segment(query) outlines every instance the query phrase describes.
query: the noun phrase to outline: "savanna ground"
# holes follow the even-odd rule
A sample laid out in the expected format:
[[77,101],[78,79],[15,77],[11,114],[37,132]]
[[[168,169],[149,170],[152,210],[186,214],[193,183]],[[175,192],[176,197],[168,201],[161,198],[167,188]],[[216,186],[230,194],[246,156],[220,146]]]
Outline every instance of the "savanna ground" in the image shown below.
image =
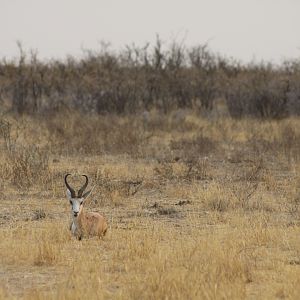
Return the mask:
[[[165,116],[153,111],[139,116],[91,116],[68,112],[47,117],[6,116],[1,119],[1,163],[0,260],[0,299],[245,299],[300,299],[300,214],[299,210],[300,120],[295,118],[272,121],[260,121],[253,119],[234,120],[228,117],[204,118],[189,111],[178,111]],[[80,173],[89,175],[94,191],[85,206],[86,210],[104,213],[109,223],[108,235],[102,240],[92,238],[79,241],[70,236],[69,227],[71,217],[69,203],[66,198],[63,177],[67,172],[74,174],[70,182],[79,187],[81,183]]]

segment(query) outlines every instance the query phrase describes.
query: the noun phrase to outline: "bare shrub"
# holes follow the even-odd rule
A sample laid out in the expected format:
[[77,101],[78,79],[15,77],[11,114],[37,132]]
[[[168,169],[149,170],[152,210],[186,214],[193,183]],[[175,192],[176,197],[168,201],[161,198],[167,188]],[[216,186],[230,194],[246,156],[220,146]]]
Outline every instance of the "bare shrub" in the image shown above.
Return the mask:
[[5,145],[5,150],[6,160],[2,166],[1,170],[4,172],[3,177],[9,177],[14,184],[21,188],[27,188],[34,184],[39,183],[44,183],[47,181],[49,173],[49,155],[47,151],[41,149],[35,145],[22,145],[16,142],[13,138],[11,132],[11,125],[9,122],[1,120],[0,125],[0,133],[4,139]]
[[247,116],[262,118],[280,118],[288,116],[288,108],[290,87],[290,83],[288,79],[282,78],[280,76],[277,72],[264,66],[259,66],[253,70],[249,70],[249,74],[244,74],[232,80],[228,88],[226,99],[229,112],[231,116],[239,118]]
[[10,151],[12,148],[15,141],[12,136],[11,129],[12,126],[11,126],[10,122],[9,122],[4,119],[0,119],[0,134],[4,141],[5,145],[4,145],[6,150]]
[[230,189],[232,193],[233,197],[235,197],[236,201],[236,206],[245,209],[251,209],[250,201],[257,190],[259,184],[263,179],[263,175],[265,167],[263,160],[261,158],[253,161],[252,160],[250,165],[244,165],[237,169],[235,171],[233,175],[229,180]]
[[229,114],[234,117],[248,116],[262,118],[281,118],[291,114],[299,114],[299,78],[300,70],[298,61],[286,62],[280,66],[274,66],[270,64],[254,64],[244,65],[231,59],[223,57],[210,50],[207,44],[187,48],[183,42],[173,41],[168,45],[158,37],[153,47],[147,42],[142,48],[135,45],[127,45],[122,51],[113,51],[108,43],[102,43],[99,51],[84,50],[84,57],[80,60],[70,56],[65,61],[53,60],[46,62],[38,59],[37,53],[32,51],[28,54],[23,50],[22,45],[18,43],[20,55],[18,60],[8,62],[4,59],[0,64],[1,75],[0,82],[0,101],[5,102],[6,108],[14,111],[19,114],[55,113],[67,109],[104,115],[108,113],[121,114],[131,114],[155,109],[165,114],[178,109],[192,109],[209,117],[220,99],[226,98]]
[[218,89],[218,75],[220,67],[220,58],[218,57],[210,51],[207,44],[203,45],[194,47],[188,51],[188,55],[190,60],[191,66],[191,73],[194,80],[192,81],[191,88],[193,92],[193,96],[196,106],[200,104],[200,108],[205,111],[211,111],[214,106],[214,101],[220,93]]
[[245,153],[248,155],[248,160],[251,159],[252,161],[257,159],[258,157],[262,157],[265,155],[270,153],[275,154],[279,149],[274,142],[275,141],[269,141],[258,136],[253,135],[249,140],[247,143],[247,146],[248,152]]
[[70,112],[70,115],[66,117],[60,114],[46,121],[46,124],[51,136],[50,141],[53,151],[57,151],[70,154],[81,153],[90,155],[103,153],[120,154],[128,154],[134,156],[139,156],[141,153],[141,148],[147,140],[147,136],[138,120],[134,120],[133,118],[118,118],[114,115],[104,116],[92,116],[88,118],[82,118],[81,115],[74,112]]
[[115,126],[105,131],[103,138],[104,144],[104,151],[117,154],[118,153],[124,153],[129,154],[133,156],[139,156],[140,152],[140,147],[143,145],[147,138],[142,128],[136,123],[131,120],[127,120],[125,124],[115,124]]
[[[166,181],[175,180],[184,180],[188,181],[195,180],[203,180],[211,178],[209,171],[208,157],[201,158],[201,151],[208,151],[206,150],[211,149],[216,146],[212,143],[207,145],[206,149],[201,148],[203,140],[198,138],[192,141],[188,140],[190,144],[195,145],[188,147],[187,143],[183,140],[176,142],[172,141],[171,146],[172,152],[168,156],[161,159],[158,159],[159,165],[154,168],[154,172],[159,178],[162,183]],[[195,144],[192,144],[195,140]]]
[[206,155],[205,156],[209,155],[217,150],[217,142],[216,142],[210,138],[205,136],[201,133],[197,135],[192,139],[187,139],[185,138],[178,141],[171,141],[170,146],[171,150],[175,151],[177,152],[179,157],[187,157],[191,159],[193,158],[197,158],[202,155]]
[[142,186],[143,180],[140,178],[136,178],[132,180],[114,180],[104,175],[99,174],[96,179],[96,184],[98,193],[100,197],[99,201],[95,199],[95,205],[101,204],[102,205],[115,206],[119,206],[123,205],[124,199],[135,195],[139,191]]
[[174,178],[174,173],[173,171],[172,164],[168,163],[163,163],[153,169],[157,177],[158,175],[162,182],[162,180],[170,180]]
[[33,213],[32,221],[33,220],[40,220],[46,218],[46,212],[42,209],[36,209]]
[[247,181],[245,182],[235,182],[231,184],[231,190],[234,196],[236,197],[238,206],[244,209],[248,209],[252,206],[250,206],[250,201],[251,199],[258,187],[258,183],[252,183]]
[[298,131],[296,126],[294,126],[293,121],[287,123],[283,123],[280,127],[277,135],[273,139],[267,140],[259,136],[253,135],[249,140],[247,144],[249,151],[251,151],[254,158],[270,155],[277,157],[282,156],[286,158],[288,162],[299,161],[300,157],[300,134]]
[[264,162],[262,158],[252,161],[250,166],[247,168],[241,168],[242,172],[241,173],[236,180],[242,181],[246,181],[252,183],[256,183],[260,181],[262,173],[265,167]]
[[205,190],[202,196],[203,198],[203,208],[211,211],[224,212],[234,208],[235,206],[232,196],[226,189],[218,183],[211,183],[213,184],[209,186],[207,190]]
[[42,183],[47,177],[49,170],[49,164],[48,166],[49,158],[47,152],[43,151],[35,146],[29,146],[25,147],[21,147],[9,153],[9,158],[8,169],[10,169],[10,174],[12,178],[13,183],[20,187],[25,188],[37,183],[37,182]]
[[157,209],[157,213],[158,215],[174,217],[178,216],[178,212],[175,208],[171,207],[160,207]]
[[230,199],[221,196],[217,196],[219,197],[211,198],[212,199],[208,202],[207,203],[207,208],[210,210],[214,211],[223,212],[228,211],[228,209],[232,208],[230,201]]
[[208,170],[209,170],[208,165],[208,159],[206,158],[202,159],[194,159],[185,161],[186,167],[187,165],[187,170],[186,175],[185,175],[188,180],[202,180],[210,178],[210,176]]
[[300,157],[300,133],[296,131],[294,126],[293,126],[289,124],[282,128],[282,131],[279,138],[279,141],[277,141],[277,146],[283,153],[287,158],[289,162],[290,162],[294,161],[292,160],[299,161]]

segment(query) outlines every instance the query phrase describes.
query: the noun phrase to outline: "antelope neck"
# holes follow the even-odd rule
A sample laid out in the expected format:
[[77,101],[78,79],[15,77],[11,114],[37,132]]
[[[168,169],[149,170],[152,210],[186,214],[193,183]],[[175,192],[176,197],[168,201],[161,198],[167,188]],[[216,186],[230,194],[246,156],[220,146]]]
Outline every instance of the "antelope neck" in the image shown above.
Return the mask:
[[73,221],[77,228],[80,223],[81,225],[83,218],[84,220],[84,209],[83,206],[77,217],[73,216]]

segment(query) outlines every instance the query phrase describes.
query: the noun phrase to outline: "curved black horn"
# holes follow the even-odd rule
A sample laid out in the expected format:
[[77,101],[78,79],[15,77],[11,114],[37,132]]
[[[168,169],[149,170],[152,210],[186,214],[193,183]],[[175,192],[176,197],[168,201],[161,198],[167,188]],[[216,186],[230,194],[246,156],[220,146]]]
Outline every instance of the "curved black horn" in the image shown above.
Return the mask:
[[78,192],[78,197],[82,197],[82,195],[88,184],[88,176],[84,175],[81,176],[84,176],[86,178],[86,182],[85,183],[80,189]]
[[76,197],[75,190],[72,188],[70,186],[67,181],[67,177],[72,174],[66,174],[64,180],[65,178],[65,182],[66,186],[70,192],[71,193],[71,197],[74,198]]

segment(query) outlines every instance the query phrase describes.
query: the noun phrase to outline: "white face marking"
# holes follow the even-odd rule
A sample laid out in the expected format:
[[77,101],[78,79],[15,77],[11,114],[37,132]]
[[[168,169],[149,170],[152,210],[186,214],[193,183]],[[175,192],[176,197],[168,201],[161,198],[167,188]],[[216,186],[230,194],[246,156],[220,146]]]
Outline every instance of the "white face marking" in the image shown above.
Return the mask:
[[72,206],[72,213],[74,217],[77,217],[81,209],[81,207],[83,204],[83,199],[81,198],[72,198],[71,200],[70,198],[70,203]]
[[83,202],[84,202],[84,198],[72,198],[71,195],[70,191],[67,188],[67,196],[70,202],[72,209],[72,213],[73,217],[78,217],[79,214],[82,208]]

